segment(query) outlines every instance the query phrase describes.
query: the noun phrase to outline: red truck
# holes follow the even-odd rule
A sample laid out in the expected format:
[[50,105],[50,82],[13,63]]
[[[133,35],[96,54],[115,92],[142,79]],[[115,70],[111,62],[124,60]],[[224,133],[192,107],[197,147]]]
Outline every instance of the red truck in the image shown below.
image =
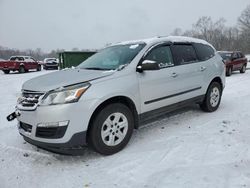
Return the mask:
[[245,73],[246,71],[247,63],[247,59],[243,53],[239,51],[219,51],[218,53],[220,54],[223,59],[224,62],[226,67],[226,76],[231,76],[232,72],[235,71],[240,71],[240,73]]
[[19,71],[19,73],[22,73],[27,72],[32,69],[34,70],[41,71],[41,65],[33,58],[29,56],[11,56],[9,60],[4,61],[0,61],[0,70],[2,70],[5,74],[9,74],[11,70],[12,71]]

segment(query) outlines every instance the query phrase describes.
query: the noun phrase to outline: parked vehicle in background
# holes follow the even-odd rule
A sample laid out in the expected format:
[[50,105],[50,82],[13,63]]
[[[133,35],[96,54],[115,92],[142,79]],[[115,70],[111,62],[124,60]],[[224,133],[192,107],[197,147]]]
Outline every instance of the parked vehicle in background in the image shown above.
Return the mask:
[[12,71],[19,71],[19,73],[22,73],[27,72],[32,69],[33,70],[41,71],[41,66],[38,61],[37,61],[33,58],[30,56],[11,56],[9,60],[4,61],[0,61],[0,70],[2,70],[5,74],[9,74],[11,70]]
[[56,69],[57,71],[59,64],[58,63],[58,59],[56,58],[45,58],[43,62],[43,69],[47,70],[52,69]]
[[218,53],[220,54],[224,61],[226,68],[226,76],[231,76],[232,72],[235,71],[240,71],[240,73],[245,73],[247,65],[247,59],[243,53],[239,51],[219,51]]
[[250,62],[250,54],[245,55],[246,59],[247,57],[248,62]]
[[250,54],[248,54],[244,56],[246,57],[248,62],[247,67],[247,69],[250,69]]
[[225,86],[225,68],[220,56],[210,44],[202,40],[185,37],[156,37],[151,39],[123,42],[108,47],[90,57],[74,69],[66,69],[34,78],[24,83],[22,87],[22,97],[17,100],[17,111],[6,117],[10,121],[17,117],[19,132],[27,142],[49,150],[64,153],[69,153],[82,147],[88,145],[101,154],[109,155],[118,152],[126,146],[130,139],[134,128],[138,128],[142,122],[193,103],[199,104],[202,110],[213,113],[219,107],[223,90]]

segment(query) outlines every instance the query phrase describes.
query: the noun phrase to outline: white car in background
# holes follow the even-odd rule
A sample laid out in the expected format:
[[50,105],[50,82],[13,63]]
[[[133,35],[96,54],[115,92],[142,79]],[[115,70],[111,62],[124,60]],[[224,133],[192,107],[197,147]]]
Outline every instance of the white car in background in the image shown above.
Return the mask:
[[43,62],[43,69],[47,70],[52,69],[53,69],[57,70],[59,66],[59,62],[58,64],[59,60],[56,58],[45,58]]

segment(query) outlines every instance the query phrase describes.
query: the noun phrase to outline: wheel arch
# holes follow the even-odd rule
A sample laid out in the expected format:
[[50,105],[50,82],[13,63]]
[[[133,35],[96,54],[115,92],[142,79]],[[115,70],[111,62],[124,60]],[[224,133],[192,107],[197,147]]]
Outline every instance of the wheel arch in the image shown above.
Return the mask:
[[25,64],[24,63],[20,63],[18,67],[19,70],[20,68],[21,67],[22,67],[26,70]]
[[[139,125],[139,119],[138,114],[135,103],[134,104],[133,100],[128,97],[124,96],[114,96],[116,97],[112,97],[108,99],[107,99],[97,106],[97,107],[92,114],[88,125],[87,132],[87,137],[88,137],[91,124],[92,124],[94,119],[99,112],[105,107],[113,103],[120,103],[126,105],[131,111],[133,115],[134,119],[134,128],[137,129]],[[87,139],[88,141],[88,138]]]
[[207,95],[207,92],[210,86],[213,82],[216,82],[220,84],[222,92],[223,92],[224,86],[223,88],[223,83],[222,79],[218,76],[216,77],[214,77],[210,82],[207,87],[206,92]]
[[208,91],[209,86],[214,82],[216,82],[220,84],[222,90],[223,92],[223,83],[221,78],[220,77],[216,77],[212,79],[209,84],[207,88]]

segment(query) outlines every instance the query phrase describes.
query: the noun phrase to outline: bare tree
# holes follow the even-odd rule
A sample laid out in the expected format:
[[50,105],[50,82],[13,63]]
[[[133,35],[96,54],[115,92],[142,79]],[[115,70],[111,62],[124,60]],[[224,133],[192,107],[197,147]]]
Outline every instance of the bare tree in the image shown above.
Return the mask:
[[248,5],[246,9],[243,11],[241,15],[238,19],[239,24],[242,30],[246,30],[250,31],[250,5]]
[[220,18],[220,19],[214,22],[210,17],[204,16],[198,19],[196,23],[192,25],[192,29],[183,32],[178,28],[174,30],[171,34],[189,36],[198,38],[203,39],[211,43],[218,50],[227,50],[231,51],[236,50],[240,50],[246,53],[250,53],[250,4],[242,13],[239,19],[238,23],[239,27],[236,26],[230,27],[225,26],[226,21],[224,18]]
[[204,16],[200,18],[199,18],[197,22],[194,24],[193,25],[193,31],[195,32],[193,32],[195,36],[203,39],[207,41],[211,41],[212,39],[211,32],[213,28],[213,23],[211,17]]
[[242,47],[244,52],[246,53],[250,53],[250,5],[248,5],[244,11],[243,11],[241,15],[238,19],[238,23],[240,27],[241,35],[241,45]]

